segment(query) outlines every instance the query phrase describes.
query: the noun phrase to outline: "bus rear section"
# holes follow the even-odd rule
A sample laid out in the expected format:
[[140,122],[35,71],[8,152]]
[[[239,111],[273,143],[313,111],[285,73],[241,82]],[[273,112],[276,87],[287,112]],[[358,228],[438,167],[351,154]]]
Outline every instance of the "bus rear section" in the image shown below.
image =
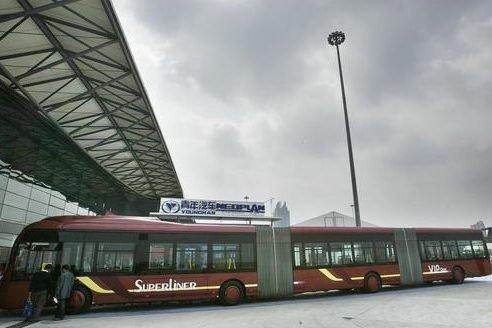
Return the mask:
[[420,256],[421,258],[421,269],[423,278],[423,282],[431,282],[437,280],[443,280],[455,283],[462,283],[466,277],[474,277],[485,276],[491,274],[491,264],[488,250],[481,231],[468,229],[458,230],[428,229],[417,229],[417,236]]
[[[280,229],[272,229],[268,227],[258,227],[258,248],[262,247],[262,252],[258,254],[258,281],[259,295],[264,297],[277,296],[287,296],[298,293],[356,288],[369,292],[376,292],[384,285],[402,285],[411,286],[441,280],[453,283],[462,283],[466,277],[486,276],[491,274],[491,265],[487,248],[480,231],[468,229],[360,228],[337,228],[293,227],[290,234]],[[287,249],[286,245],[291,245],[291,259],[286,256]]]

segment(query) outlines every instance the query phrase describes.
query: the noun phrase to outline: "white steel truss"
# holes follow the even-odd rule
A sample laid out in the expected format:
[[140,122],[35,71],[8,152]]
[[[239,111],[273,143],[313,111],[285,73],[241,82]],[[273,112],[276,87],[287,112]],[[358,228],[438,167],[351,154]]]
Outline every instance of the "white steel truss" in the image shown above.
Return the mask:
[[12,92],[20,94],[29,100],[43,115],[54,123],[104,169],[135,193],[153,199],[163,196],[182,197],[182,190],[168,150],[111,3],[106,0],[1,0],[0,5],[0,82]]

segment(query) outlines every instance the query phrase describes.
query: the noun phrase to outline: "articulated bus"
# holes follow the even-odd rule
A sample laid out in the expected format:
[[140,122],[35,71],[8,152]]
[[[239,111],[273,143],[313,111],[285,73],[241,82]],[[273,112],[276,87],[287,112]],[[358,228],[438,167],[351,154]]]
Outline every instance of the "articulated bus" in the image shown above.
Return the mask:
[[0,285],[0,309],[20,309],[27,297],[29,281],[32,274],[50,262],[55,269],[51,272],[54,280],[60,265],[69,264],[77,279],[69,304],[73,312],[78,312],[99,304],[204,300],[219,300],[222,304],[235,305],[246,299],[286,297],[296,294],[337,289],[358,289],[368,292],[376,292],[384,285],[415,285],[441,280],[460,285],[466,277],[491,275],[491,264],[481,231],[468,229],[305,227],[275,228],[267,226],[231,226],[169,223],[153,218],[106,216],[63,216],[48,218],[30,225],[23,230],[14,244],[6,271]]

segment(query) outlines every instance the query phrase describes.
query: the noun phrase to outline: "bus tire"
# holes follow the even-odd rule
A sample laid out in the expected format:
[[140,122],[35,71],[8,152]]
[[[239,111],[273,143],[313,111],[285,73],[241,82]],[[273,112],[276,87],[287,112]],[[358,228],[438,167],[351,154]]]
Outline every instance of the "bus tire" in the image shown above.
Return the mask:
[[463,283],[465,278],[465,274],[464,270],[460,267],[457,266],[453,268],[452,273],[452,277],[451,282],[454,284],[461,284]]
[[219,296],[220,303],[224,305],[229,306],[240,304],[244,300],[245,296],[244,286],[238,281],[234,280],[230,280],[223,283],[220,289]]
[[379,291],[381,287],[381,279],[380,277],[377,273],[371,272],[365,276],[364,281],[364,289],[363,287],[364,292],[369,293],[375,293]]
[[71,296],[68,303],[68,312],[71,314],[77,314],[89,310],[92,304],[92,295],[90,291],[86,288],[77,284],[74,288]]

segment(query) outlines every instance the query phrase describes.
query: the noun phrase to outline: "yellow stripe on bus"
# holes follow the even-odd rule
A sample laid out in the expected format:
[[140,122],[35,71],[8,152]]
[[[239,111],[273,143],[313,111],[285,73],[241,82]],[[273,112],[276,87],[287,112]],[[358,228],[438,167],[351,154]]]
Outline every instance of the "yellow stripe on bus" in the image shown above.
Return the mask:
[[[387,278],[398,277],[401,275],[399,274],[388,274],[386,275],[380,275],[381,278]],[[366,278],[363,276],[360,276],[356,277],[351,277],[350,279],[354,281],[359,280],[363,280]]]
[[432,271],[427,272],[423,272],[424,275],[435,274],[440,274],[447,273],[451,272],[449,271],[445,270],[447,271],[442,271],[430,272]]
[[381,275],[381,278],[389,278],[396,277],[400,277],[400,274],[388,274],[386,275]]
[[338,282],[343,281],[343,279],[338,278],[331,273],[331,272],[326,269],[319,269],[319,271],[329,279],[333,281]]
[[90,278],[85,276],[86,277],[77,277],[78,280],[87,287],[91,290],[97,293],[102,294],[114,294],[114,291],[105,289],[101,287]]

